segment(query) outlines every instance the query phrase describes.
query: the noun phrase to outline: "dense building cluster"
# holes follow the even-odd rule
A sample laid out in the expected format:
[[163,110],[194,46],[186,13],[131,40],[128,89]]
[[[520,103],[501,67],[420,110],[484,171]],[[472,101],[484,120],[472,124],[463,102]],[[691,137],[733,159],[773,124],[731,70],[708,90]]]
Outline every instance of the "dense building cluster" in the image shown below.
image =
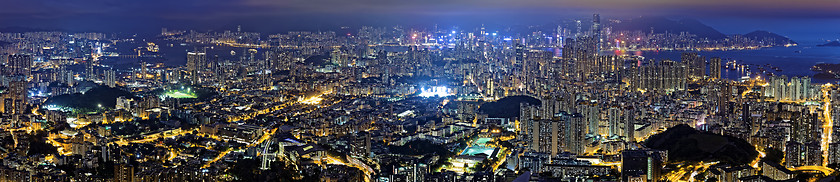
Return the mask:
[[[681,60],[652,60],[639,56],[608,54],[613,51],[660,48],[664,50],[743,49],[777,45],[746,38],[714,42],[685,33],[612,32],[613,27],[596,14],[588,27],[579,20],[557,26],[556,33],[489,31],[484,26],[472,29],[445,28],[365,27],[323,32],[294,32],[266,35],[246,31],[200,32],[163,29],[160,35],[143,39],[93,33],[34,32],[26,33],[0,33],[2,65],[0,80],[0,136],[0,181],[289,181],[293,180],[338,181],[545,181],[666,181],[699,180],[735,181],[790,180],[807,173],[815,179],[832,174],[840,162],[840,123],[840,86],[813,83],[809,77],[759,76],[743,71],[742,66],[690,52],[682,53]],[[723,75],[730,72],[744,72],[736,81]],[[688,132],[673,134],[676,127]]]

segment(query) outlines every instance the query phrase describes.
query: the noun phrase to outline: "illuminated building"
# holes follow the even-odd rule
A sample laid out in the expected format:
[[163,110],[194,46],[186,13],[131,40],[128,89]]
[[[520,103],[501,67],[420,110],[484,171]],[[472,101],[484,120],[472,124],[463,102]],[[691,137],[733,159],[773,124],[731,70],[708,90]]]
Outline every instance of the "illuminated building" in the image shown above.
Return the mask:
[[632,177],[646,177],[645,181],[657,181],[662,174],[662,167],[667,159],[667,154],[665,151],[651,150],[626,150],[621,152],[621,172],[622,181],[626,181]]
[[603,40],[602,34],[601,19],[599,14],[594,14],[593,16],[592,35],[594,37],[596,44],[595,54],[598,55],[600,51],[603,46],[602,44]]
[[449,89],[447,87],[443,86],[436,86],[426,89],[421,89],[421,94],[420,92],[419,96],[424,97],[444,97],[452,95],[452,94],[449,93]]
[[31,68],[33,63],[33,59],[31,55],[21,54],[12,54],[8,56],[7,62],[5,68],[5,75],[22,75],[26,78],[29,78],[31,74]]
[[801,166],[822,166],[822,153],[819,142],[814,142],[802,143],[794,141],[791,141],[786,143],[785,150],[785,166],[788,168],[793,168]]
[[599,134],[605,134],[606,137],[617,137],[624,136],[625,132],[624,131],[625,127],[623,125],[622,119],[623,108],[617,105],[611,105],[607,111],[607,127],[606,131],[599,131]]
[[201,82],[201,73],[207,66],[207,61],[206,63],[207,58],[205,52],[188,52],[187,55],[187,62],[186,66],[187,68],[187,72],[190,73],[191,82],[194,84],[197,84]]
[[713,57],[709,60],[710,62],[709,66],[709,70],[710,78],[711,78],[715,80],[721,79],[721,68],[722,70],[721,63],[721,59],[718,57]]
[[584,147],[586,143],[585,139],[586,131],[586,122],[584,118],[581,114],[577,113],[570,114],[565,116],[561,112],[560,117],[565,117],[563,121],[564,121],[563,127],[564,127],[563,145],[564,151],[565,151],[577,154],[584,154]]
[[129,164],[115,164],[114,169],[114,181],[117,182],[132,182],[134,181],[134,177],[135,171],[133,166]]
[[596,135],[599,133],[600,119],[600,109],[598,103],[595,101],[588,101],[580,100],[577,105],[576,111],[581,114],[584,119],[585,125],[585,134],[592,134]]
[[112,69],[107,69],[109,70],[104,70],[104,77],[103,81],[105,85],[112,88],[116,87],[116,74],[114,70]]
[[767,161],[761,161],[761,167],[760,165],[761,171],[761,175],[766,176],[774,180],[787,180],[792,178],[797,174],[782,166],[776,163]]
[[635,108],[631,106],[629,106],[625,108],[625,109],[622,116],[622,131],[624,132],[622,136],[625,138],[625,141],[630,142],[635,142]]
[[[0,109],[2,109],[2,113],[10,114],[26,114],[25,110],[27,105],[27,81],[11,81],[5,93],[1,93],[0,101],[2,101],[2,106],[0,106]],[[18,80],[22,80],[24,78],[18,77]]]
[[828,165],[835,165],[840,164],[840,143],[838,142],[834,142],[836,143],[830,143],[828,147],[827,164]]
[[671,91],[684,90],[687,84],[687,78],[686,74],[688,71],[688,67],[681,63],[666,60],[659,63],[659,65],[649,65],[637,67],[631,71],[631,86],[632,90],[654,91],[661,92],[667,92]]
[[701,79],[705,76],[706,72],[705,57],[697,55],[699,54],[692,52],[690,53],[682,53],[681,58],[681,62],[688,67],[688,72],[685,74],[687,74],[689,78],[696,79]]

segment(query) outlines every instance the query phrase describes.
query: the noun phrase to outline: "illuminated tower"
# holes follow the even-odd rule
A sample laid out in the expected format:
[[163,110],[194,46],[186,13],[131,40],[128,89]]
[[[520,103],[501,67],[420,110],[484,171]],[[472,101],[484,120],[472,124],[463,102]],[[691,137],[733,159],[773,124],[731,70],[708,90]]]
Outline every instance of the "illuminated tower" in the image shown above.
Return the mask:
[[622,116],[622,122],[623,126],[621,130],[624,132],[623,136],[627,142],[635,142],[635,134],[634,136],[635,128],[635,108],[632,107],[634,106],[629,106],[625,108],[625,109]]
[[584,150],[586,129],[586,126],[584,118],[580,113],[576,113],[568,115],[568,119],[565,119],[564,126],[564,138],[563,147],[565,151],[577,154],[583,154]]
[[526,50],[525,46],[519,43],[517,43],[515,47],[515,60],[514,64],[518,66],[519,66],[523,65],[525,60],[526,54]]
[[141,62],[141,77],[139,78],[144,79],[146,79],[148,71],[147,64],[145,62]]
[[2,109],[3,113],[10,114],[24,114],[27,102],[27,82],[23,81],[23,77],[17,77],[18,81],[13,81],[9,82],[9,88],[0,99],[2,105]]
[[607,111],[608,111],[607,115],[608,117],[607,121],[608,121],[607,129],[606,133],[600,132],[598,133],[604,134],[608,137],[618,136],[622,136],[624,127],[621,124],[622,118],[622,109],[620,106],[616,105],[612,105]]
[[95,67],[94,62],[96,58],[95,58],[93,54],[92,53],[86,62],[85,67],[86,65],[86,80],[91,81],[95,81],[96,77],[98,76],[95,72]]
[[17,54],[13,54],[8,56],[8,60],[5,71],[7,75],[23,75],[26,79],[31,75],[32,57],[31,55]]
[[598,14],[594,14],[593,16],[592,35],[595,40],[596,46],[595,54],[597,55],[600,51],[602,46],[602,35],[601,37],[602,29],[600,19],[600,15]]
[[704,76],[706,72],[705,59],[705,57],[700,56],[696,53],[684,53],[681,55],[681,59],[682,63],[688,66],[688,77],[694,79],[702,79]]
[[206,64],[206,53],[202,52],[188,52],[187,55],[187,70],[190,75],[191,80],[193,84],[196,84],[200,82],[200,73]]
[[114,69],[104,70],[104,84],[112,88],[116,86],[116,77]]
[[718,57],[714,57],[710,59],[710,63],[709,67],[710,71],[709,70],[710,78],[716,80],[721,78],[721,59]]

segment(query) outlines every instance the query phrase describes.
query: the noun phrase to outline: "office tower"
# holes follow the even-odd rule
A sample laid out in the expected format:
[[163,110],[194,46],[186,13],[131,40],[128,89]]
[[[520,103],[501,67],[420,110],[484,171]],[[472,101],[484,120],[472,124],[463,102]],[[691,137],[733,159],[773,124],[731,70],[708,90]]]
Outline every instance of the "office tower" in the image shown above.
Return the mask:
[[599,54],[602,47],[603,37],[601,36],[602,30],[600,19],[600,15],[598,14],[594,14],[593,16],[592,35],[593,36],[596,43],[596,45],[595,54],[598,55]]
[[113,69],[109,69],[104,71],[104,84],[112,88],[116,86],[116,74],[114,70]]
[[714,57],[710,59],[709,69],[710,69],[709,73],[711,78],[715,80],[717,80],[721,78],[721,58],[717,57]]
[[187,55],[187,71],[190,75],[191,80],[193,84],[198,84],[201,80],[200,75],[206,65],[207,67],[206,60],[207,60],[205,52],[188,52]]
[[582,27],[582,22],[579,20],[575,20],[576,27],[575,38],[578,38],[584,36],[583,34]]
[[5,68],[6,75],[22,75],[28,79],[31,75],[31,70],[32,64],[33,59],[31,55],[19,54],[10,54],[8,58],[6,65],[6,70]]
[[621,152],[621,167],[622,171],[621,177],[621,181],[657,181],[661,176],[661,169],[665,161],[667,161],[667,155],[666,151],[650,150],[626,150]]

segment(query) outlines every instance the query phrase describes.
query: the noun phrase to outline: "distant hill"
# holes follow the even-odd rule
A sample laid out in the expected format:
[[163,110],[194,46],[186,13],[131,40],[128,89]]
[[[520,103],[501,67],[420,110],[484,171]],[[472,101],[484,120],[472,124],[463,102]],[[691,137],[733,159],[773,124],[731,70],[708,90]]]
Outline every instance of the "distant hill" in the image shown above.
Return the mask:
[[0,27],[0,32],[13,33],[35,32],[44,32],[57,31],[61,31],[63,30],[55,29],[45,29],[37,28],[23,27],[13,26],[11,27]]
[[520,103],[528,103],[534,105],[541,105],[541,101],[533,97],[527,96],[508,96],[497,101],[485,103],[480,106],[479,111],[488,114],[488,117],[499,118],[505,118],[520,117]]
[[765,42],[765,44],[778,45],[793,44],[797,44],[797,43],[786,37],[773,33],[767,31],[757,30],[759,31],[754,31],[743,35],[743,36],[753,40]]
[[55,105],[73,108],[79,110],[95,110],[100,106],[108,108],[114,108],[116,104],[116,98],[123,96],[130,98],[138,98],[130,92],[122,90],[118,88],[111,88],[103,86],[99,86],[89,90],[83,94],[79,93],[60,95],[52,97],[45,101],[45,105]]
[[305,65],[322,66],[324,66],[330,64],[329,59],[330,61],[330,57],[325,55],[314,55],[316,56],[311,56],[305,59],[304,62]]
[[819,47],[840,47],[840,41],[831,41],[831,42],[824,44],[816,45]]
[[663,17],[641,17],[639,18],[632,19],[613,24],[613,28],[617,31],[639,31],[648,33],[652,31],[655,33],[671,33],[678,34],[682,32],[687,32],[691,34],[694,34],[701,38],[706,38],[714,40],[726,39],[728,36],[694,19],[687,19],[673,20]]
[[749,163],[757,157],[758,153],[755,148],[746,141],[738,138],[710,133],[704,133],[696,130],[685,124],[681,124],[673,127],[661,133],[649,137],[644,143],[644,146],[655,149],[668,151],[669,161],[676,162],[681,162],[686,161],[690,162],[711,161],[720,161],[723,163],[735,164],[736,165]]

